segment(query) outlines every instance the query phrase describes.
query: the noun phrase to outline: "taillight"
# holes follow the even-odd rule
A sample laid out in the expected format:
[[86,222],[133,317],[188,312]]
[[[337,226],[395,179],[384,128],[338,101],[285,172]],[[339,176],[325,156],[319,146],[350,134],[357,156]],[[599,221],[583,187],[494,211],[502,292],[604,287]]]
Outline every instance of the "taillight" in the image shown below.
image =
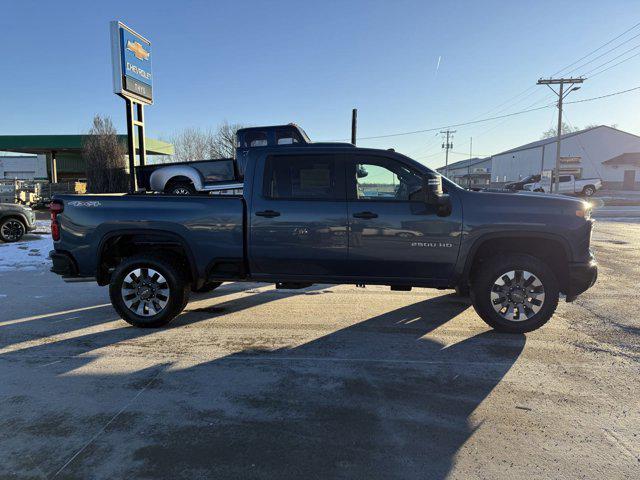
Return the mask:
[[57,215],[63,212],[65,206],[60,202],[55,200],[50,203],[51,227],[51,231],[52,237],[54,241],[58,241],[60,238],[60,231],[59,224],[57,220]]

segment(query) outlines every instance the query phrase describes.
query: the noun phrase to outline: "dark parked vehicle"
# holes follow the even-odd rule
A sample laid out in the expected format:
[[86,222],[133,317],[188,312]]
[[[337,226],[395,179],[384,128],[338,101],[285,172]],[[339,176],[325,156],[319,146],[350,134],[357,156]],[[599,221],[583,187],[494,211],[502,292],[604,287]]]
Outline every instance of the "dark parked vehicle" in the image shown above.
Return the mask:
[[350,144],[306,143],[299,145],[253,147],[243,152],[243,196],[98,195],[57,197],[52,204],[53,271],[68,279],[96,279],[100,285],[109,285],[111,302],[123,319],[139,327],[156,327],[166,324],[184,309],[191,291],[209,291],[224,282],[246,280],[275,283],[278,288],[302,288],[315,283],[389,285],[392,290],[410,290],[412,286],[451,289],[470,294],[476,311],[493,328],[508,332],[528,332],[541,326],[553,315],[562,292],[569,302],[596,282],[597,268],[589,247],[592,227],[589,205],[577,199],[551,195],[465,191],[416,161],[393,151],[356,148]]
[[0,203],[0,241],[7,242],[15,242],[20,240],[26,233],[35,229],[35,214],[31,208],[25,207],[20,205],[7,203]]
[[516,182],[512,182],[506,183],[503,187],[504,189],[514,191],[520,191],[525,190],[524,185],[531,183],[539,182],[541,178],[541,174],[536,174],[534,175],[530,175]]
[[302,145],[310,143],[308,136],[300,127],[294,124],[277,126],[244,128],[238,130],[236,136],[238,162],[232,158],[178,162],[166,164],[153,164],[136,167],[136,176],[139,187],[144,191],[162,192],[175,195],[187,195],[198,193],[224,192],[229,193],[241,193],[246,155],[251,148],[271,146]]

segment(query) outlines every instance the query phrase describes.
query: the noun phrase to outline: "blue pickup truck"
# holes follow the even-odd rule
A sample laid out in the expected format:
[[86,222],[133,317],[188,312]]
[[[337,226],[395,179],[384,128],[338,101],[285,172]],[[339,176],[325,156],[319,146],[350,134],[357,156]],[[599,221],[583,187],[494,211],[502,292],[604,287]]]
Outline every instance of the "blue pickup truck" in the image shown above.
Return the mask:
[[389,285],[393,291],[424,287],[455,290],[470,297],[479,316],[497,331],[526,332],[540,327],[552,317],[562,293],[569,302],[596,282],[597,266],[590,250],[592,223],[589,204],[578,199],[532,193],[466,191],[411,158],[393,151],[361,148],[348,144],[301,142],[279,145],[269,140],[273,130],[264,126],[267,141],[259,145],[246,145],[238,151],[237,181],[242,181],[242,195],[213,196],[209,195],[61,195],[52,202],[53,270],[67,280],[96,280],[99,285],[108,285],[112,304],[125,321],[140,327],[164,326],[183,310],[192,291],[208,291],[227,281],[274,282],[278,288],[303,288],[315,283]]

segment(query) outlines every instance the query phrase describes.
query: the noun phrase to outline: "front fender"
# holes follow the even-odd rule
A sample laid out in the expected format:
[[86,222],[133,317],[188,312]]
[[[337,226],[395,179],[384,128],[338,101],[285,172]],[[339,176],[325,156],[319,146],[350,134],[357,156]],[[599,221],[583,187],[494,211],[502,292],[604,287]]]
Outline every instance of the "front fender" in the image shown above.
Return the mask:
[[199,171],[193,167],[186,165],[175,165],[173,166],[162,167],[152,171],[150,178],[150,186],[151,190],[160,192],[164,191],[170,180],[177,177],[186,177],[192,182],[197,192],[203,190],[203,178]]

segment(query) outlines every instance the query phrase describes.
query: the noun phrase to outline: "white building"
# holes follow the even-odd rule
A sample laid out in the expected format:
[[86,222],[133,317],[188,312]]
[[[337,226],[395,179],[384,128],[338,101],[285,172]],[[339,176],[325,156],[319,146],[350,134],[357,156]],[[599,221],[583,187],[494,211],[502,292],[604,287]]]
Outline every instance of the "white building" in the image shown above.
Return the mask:
[[32,156],[0,156],[0,180],[15,180],[13,179],[24,180],[47,179],[46,159],[46,155],[34,155]]
[[[608,126],[598,126],[563,135],[561,142],[561,163],[560,168],[562,173],[571,173],[581,178],[601,178],[604,188],[629,190],[640,189],[640,137]],[[491,157],[491,186],[501,186],[506,182],[519,180],[531,174],[538,174],[545,170],[555,169],[557,143],[555,138],[549,138],[527,144],[501,153]]]
[[438,172],[457,183],[459,185],[466,188],[472,188],[477,187],[479,188],[488,187],[491,181],[491,168],[492,164],[491,157],[481,158],[475,158],[458,161],[450,164],[446,167],[441,167],[437,169]]

